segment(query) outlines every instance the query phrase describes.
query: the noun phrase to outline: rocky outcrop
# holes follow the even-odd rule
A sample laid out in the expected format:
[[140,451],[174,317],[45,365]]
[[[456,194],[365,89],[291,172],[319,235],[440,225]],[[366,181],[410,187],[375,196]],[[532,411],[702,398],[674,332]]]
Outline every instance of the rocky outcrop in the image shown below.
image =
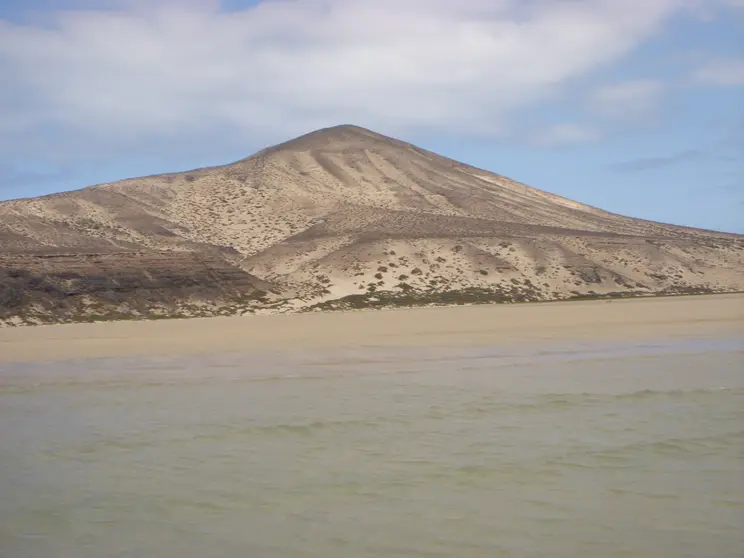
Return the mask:
[[187,252],[120,252],[116,253],[0,254],[0,319],[9,323],[26,324],[204,315],[250,311],[270,303],[271,285],[220,259]]

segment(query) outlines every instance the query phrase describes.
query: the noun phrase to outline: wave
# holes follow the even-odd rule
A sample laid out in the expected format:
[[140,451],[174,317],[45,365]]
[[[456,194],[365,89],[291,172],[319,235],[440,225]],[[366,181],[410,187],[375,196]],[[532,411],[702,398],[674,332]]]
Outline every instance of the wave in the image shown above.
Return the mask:
[[715,386],[706,388],[658,390],[649,389],[630,392],[618,393],[585,392],[577,393],[566,393],[560,392],[522,395],[506,392],[481,397],[474,401],[443,405],[434,404],[429,407],[426,413],[428,417],[443,419],[461,416],[480,417],[497,413],[530,412],[538,413],[567,411],[584,407],[605,407],[609,413],[614,403],[639,403],[659,399],[663,400],[725,395],[736,397],[744,397],[744,388],[735,388],[723,386]]
[[738,451],[744,441],[744,429],[711,435],[685,438],[673,437],[657,440],[641,441],[600,449],[578,448],[566,452],[560,456],[547,460],[548,465],[575,468],[617,467],[635,467],[640,458],[644,463],[648,461],[649,455],[676,457],[719,455],[728,451]]

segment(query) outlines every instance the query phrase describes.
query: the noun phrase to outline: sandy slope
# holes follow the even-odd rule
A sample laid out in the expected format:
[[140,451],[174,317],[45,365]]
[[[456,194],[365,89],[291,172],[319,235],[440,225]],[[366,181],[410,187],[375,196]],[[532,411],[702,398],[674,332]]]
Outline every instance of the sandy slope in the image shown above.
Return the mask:
[[644,338],[652,340],[678,336],[701,338],[712,336],[744,336],[744,295],[707,296],[664,297],[615,301],[585,301],[506,305],[428,308],[423,309],[219,318],[34,327],[0,329],[0,362],[21,362],[87,358],[155,355],[172,356],[233,351],[245,352],[364,346],[500,346],[545,340],[580,340],[611,339],[619,341]]
[[[713,292],[744,290],[744,236],[661,224],[617,215],[533,188],[497,174],[465,165],[405,143],[352,125],[317,131],[228,165],[180,173],[132,179],[44,197],[0,203],[0,252],[6,256],[6,268],[25,272],[24,264],[7,260],[14,254],[35,255],[59,252],[81,254],[164,252],[191,252],[217,258],[271,285],[286,303],[273,311],[289,311],[354,295],[389,300],[411,291],[435,301],[440,293],[473,289],[491,294],[493,300],[552,300],[587,294]],[[30,322],[62,318],[44,291],[42,303],[26,302],[23,309],[37,315]],[[68,296],[62,305],[74,302],[74,316],[86,314],[88,303]],[[118,302],[115,311],[139,315],[148,313]],[[54,281],[53,289],[66,292],[63,278]],[[102,294],[91,301],[98,305],[110,305]],[[236,313],[255,310],[235,306]],[[77,277],[78,282],[89,282],[88,275]],[[32,295],[33,280],[24,289]]]

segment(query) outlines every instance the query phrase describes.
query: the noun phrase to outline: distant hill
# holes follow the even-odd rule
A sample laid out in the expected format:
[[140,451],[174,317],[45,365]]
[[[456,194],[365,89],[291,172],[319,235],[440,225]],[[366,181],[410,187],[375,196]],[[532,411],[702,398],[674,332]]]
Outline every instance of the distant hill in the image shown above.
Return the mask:
[[0,202],[0,320],[14,324],[122,318],[183,316],[446,303],[497,302],[564,299],[575,297],[744,291],[744,236],[670,225],[622,216],[554,195],[355,126],[339,126],[314,132],[224,166],[125,180],[43,197]]

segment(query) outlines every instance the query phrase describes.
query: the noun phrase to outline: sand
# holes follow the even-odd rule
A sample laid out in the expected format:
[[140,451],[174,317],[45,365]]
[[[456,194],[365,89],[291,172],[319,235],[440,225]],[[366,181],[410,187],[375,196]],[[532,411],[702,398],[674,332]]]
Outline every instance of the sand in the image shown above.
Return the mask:
[[628,340],[647,338],[741,336],[744,332],[744,294],[729,294],[617,300],[422,308],[378,311],[320,313],[307,314],[81,324],[10,328],[0,329],[0,362],[32,362],[105,357],[184,355],[218,352],[373,346],[481,346],[556,340]]

